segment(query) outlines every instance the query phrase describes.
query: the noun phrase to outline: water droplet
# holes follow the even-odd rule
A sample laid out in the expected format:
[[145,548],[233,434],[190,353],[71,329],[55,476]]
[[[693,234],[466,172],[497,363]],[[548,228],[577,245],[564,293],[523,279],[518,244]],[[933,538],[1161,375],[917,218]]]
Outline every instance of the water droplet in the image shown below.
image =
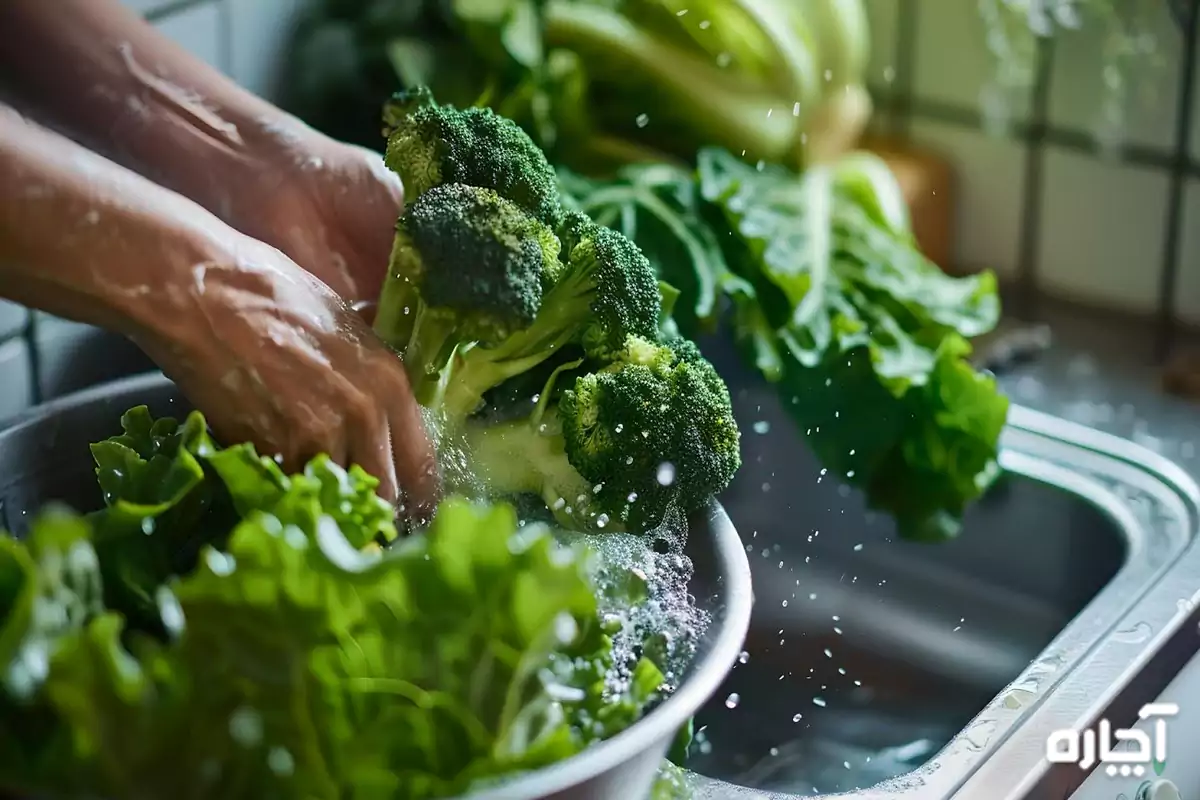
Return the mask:
[[156,521],[154,517],[144,517],[141,521],[141,529],[144,534],[150,535],[155,531]]
[[235,571],[236,565],[236,559],[230,554],[226,554],[210,548],[206,553],[206,561],[213,574],[222,577],[230,575]]
[[261,715],[252,708],[242,707],[233,712],[229,719],[229,729],[231,737],[240,744],[247,747],[255,746],[261,742],[263,734],[263,721]]
[[753,426],[753,430],[757,433],[761,435],[769,433],[771,426],[769,421],[763,420],[754,422]]
[[672,485],[675,479],[675,468],[673,464],[669,462],[663,462],[658,468],[656,477],[659,484],[663,486],[668,486]]
[[826,702],[822,697],[817,696],[812,698],[813,704],[817,706],[822,708],[826,707]]
[[638,115],[635,119],[636,124],[638,128],[644,128],[648,125],[650,120],[648,115],[644,113]]
[[863,544],[859,543],[854,546],[853,549],[856,552],[860,552],[863,548]]
[[616,433],[622,433],[624,428],[623,424],[619,423],[615,426],[615,428],[614,429]]
[[749,659],[749,653],[746,651],[742,651],[738,657],[738,663],[742,664],[746,664]]
[[803,717],[801,713],[795,713],[792,718],[792,722],[795,723],[799,722]]
[[799,117],[800,113],[800,103],[796,102],[793,106],[793,110],[792,112],[794,117]]
[[732,693],[726,698],[725,703],[726,708],[731,710],[736,708],[740,702],[740,696],[736,693]]
[[600,514],[596,520],[596,524],[598,528],[604,528],[608,523],[610,519],[607,514]]
[[788,599],[787,601],[786,599],[782,601],[782,606],[783,608],[787,608],[788,606]]
[[294,759],[290,752],[285,748],[281,747],[272,747],[268,754],[268,767],[277,775],[283,777],[293,774],[295,765]]

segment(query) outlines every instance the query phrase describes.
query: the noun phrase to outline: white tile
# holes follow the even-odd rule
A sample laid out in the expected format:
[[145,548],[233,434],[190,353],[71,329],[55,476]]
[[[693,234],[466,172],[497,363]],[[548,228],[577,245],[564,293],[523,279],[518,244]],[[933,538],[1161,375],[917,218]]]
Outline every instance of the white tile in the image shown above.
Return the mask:
[[24,327],[28,317],[28,312],[24,307],[4,300],[0,300],[0,340],[6,339],[20,332]]
[[0,416],[0,423],[25,410],[31,404],[33,399],[30,363],[27,346],[23,337],[0,344]]
[[216,1],[187,8],[158,20],[155,24],[161,32],[181,45],[194,55],[214,66],[221,67],[221,14]]
[[867,85],[876,96],[886,96],[894,86],[896,77],[896,52],[898,21],[898,0],[864,0],[870,26],[871,56],[866,79]]
[[[1117,105],[1122,142],[1164,149],[1172,148],[1177,114],[1178,66],[1182,42],[1177,26],[1164,3],[1146,5],[1145,31],[1154,40],[1155,58],[1143,58],[1118,73],[1128,82],[1129,92],[1125,102]],[[1109,29],[1098,20],[1088,19],[1080,30],[1062,30],[1057,34],[1049,97],[1048,118],[1053,125],[1086,132],[1104,141],[1110,128],[1105,119],[1107,109],[1114,97],[1105,87],[1106,42],[1111,41]]]
[[285,56],[299,13],[305,5],[304,0],[225,0],[231,4],[230,11],[232,18],[232,38],[231,49],[233,77],[245,87],[265,97],[273,98],[277,95],[285,66]]
[[[916,0],[916,47],[913,83],[914,94],[919,99],[975,110],[983,109],[982,97],[996,74],[996,62],[987,47],[985,26],[979,12],[977,0]],[[1030,94],[1025,90],[1005,104],[1005,111],[1011,121],[1023,121],[1029,118]]]
[[1165,227],[1168,181],[1167,173],[1099,160],[1095,158],[1051,148],[1045,153],[1041,240],[1039,255],[1039,283],[1050,293],[1111,308],[1135,312],[1154,311],[1162,261],[1162,243]]
[[1019,143],[960,127],[914,120],[911,131],[914,141],[949,159],[955,171],[956,212],[955,241],[955,266],[964,269],[991,268],[1001,275],[1012,275],[1017,265],[1023,197],[1025,150]]
[[1176,289],[1175,308],[1181,319],[1191,325],[1200,325],[1200,180],[1193,179],[1188,183],[1184,200],[1185,214],[1183,224],[1180,259]]

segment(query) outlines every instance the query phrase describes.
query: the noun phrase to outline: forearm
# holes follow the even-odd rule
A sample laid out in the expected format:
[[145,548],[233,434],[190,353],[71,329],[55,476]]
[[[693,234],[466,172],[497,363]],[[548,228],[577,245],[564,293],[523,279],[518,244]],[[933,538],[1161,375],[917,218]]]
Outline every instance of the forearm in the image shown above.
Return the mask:
[[8,73],[16,98],[34,112],[110,158],[198,202],[227,221],[231,221],[232,192],[251,172],[264,170],[263,153],[275,153],[299,139],[315,135],[306,125],[238,86],[214,68],[186,52],[115,0],[3,0],[0,4],[0,29],[7,33],[0,41],[0,72]]
[[25,119],[0,105],[0,296],[59,315],[136,336],[170,337],[172,328],[187,318],[194,303],[194,274],[232,232],[199,206]]

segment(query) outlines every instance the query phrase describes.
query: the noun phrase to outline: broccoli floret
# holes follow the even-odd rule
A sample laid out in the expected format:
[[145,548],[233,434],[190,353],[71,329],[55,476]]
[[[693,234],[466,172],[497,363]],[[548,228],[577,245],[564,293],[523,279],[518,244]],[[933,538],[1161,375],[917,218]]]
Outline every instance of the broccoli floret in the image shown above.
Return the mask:
[[455,346],[464,341],[497,344],[534,321],[542,304],[543,290],[551,285],[560,271],[559,242],[550,229],[492,190],[458,184],[442,184],[421,195],[398,221],[391,262],[375,324],[376,331],[394,348],[402,353],[411,378],[417,387],[440,374]]
[[556,173],[535,143],[515,122],[497,115],[489,108],[458,108],[438,104],[428,89],[422,87],[397,94],[385,110],[388,139],[385,161],[388,167],[399,174],[410,202],[442,183],[459,183],[491,189],[518,205],[546,225],[557,227],[563,218]]
[[631,337],[617,361],[577,377],[572,386],[560,392],[555,406],[518,422],[471,424],[467,437],[471,465],[489,491],[505,494],[538,493],[564,524],[576,527],[645,531],[657,525],[672,506],[690,511],[727,486],[740,465],[739,433],[733,418],[728,391],[709,363],[690,351],[683,356],[671,347]]
[[613,359],[630,336],[653,341],[657,337],[660,306],[659,286],[651,265],[638,248],[622,234],[596,225],[582,215],[570,214],[559,232],[562,242],[572,245],[560,274],[543,296],[541,308],[532,324],[493,346],[477,345],[457,354],[445,383],[442,409],[449,418],[463,418],[477,409],[485,392],[544,361],[569,343],[580,342],[588,356],[605,361]]

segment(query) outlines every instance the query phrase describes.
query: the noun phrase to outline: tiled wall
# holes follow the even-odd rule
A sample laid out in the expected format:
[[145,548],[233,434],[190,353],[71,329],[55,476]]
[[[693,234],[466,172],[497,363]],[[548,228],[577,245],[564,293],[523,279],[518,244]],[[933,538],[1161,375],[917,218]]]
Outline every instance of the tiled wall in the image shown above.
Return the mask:
[[[1092,134],[1100,97],[1099,39],[1085,32],[1063,35],[1048,56],[1043,83],[1014,107],[1016,124],[1006,136],[985,133],[980,122],[979,92],[993,70],[975,0],[867,0],[873,25],[874,55],[870,77],[884,124],[950,157],[958,171],[957,267],[989,266],[1034,295],[1037,289],[1112,308],[1200,324],[1200,117],[1181,149],[1176,147],[1181,99],[1183,37],[1162,5],[1158,39],[1165,62],[1131,110],[1126,149],[1115,158],[1099,153]],[[271,97],[280,80],[281,55],[295,14],[305,0],[125,0],[175,40],[252,89]],[[38,314],[31,320],[24,310],[0,303],[0,420],[32,402],[84,385],[89,380],[88,329]],[[107,349],[99,353],[100,362],[114,355]],[[136,352],[120,356],[136,363]]]
[[[34,403],[61,395],[99,381],[153,366],[133,346],[116,337],[102,336],[92,328],[39,313],[31,314],[19,306],[0,300],[0,422]],[[270,97],[281,78],[281,54],[289,32],[288,23],[304,0],[126,0],[126,4],[143,14],[170,37],[253,90]]]
[[1156,315],[1168,330],[1173,320],[1200,325],[1200,103],[1190,109],[1197,121],[1178,149],[1180,113],[1193,105],[1180,91],[1186,71],[1184,36],[1165,3],[1149,4],[1161,64],[1133,72],[1144,77],[1129,107],[1121,153],[1096,146],[1102,91],[1101,36],[1095,28],[1065,32],[1043,49],[1042,76],[1034,90],[1011,105],[1013,124],[1007,134],[986,134],[981,119],[980,91],[994,72],[976,0],[868,0],[876,48],[870,81],[889,126],[951,159],[958,171],[957,268],[988,266],[1034,295],[1036,291],[1137,314]]

